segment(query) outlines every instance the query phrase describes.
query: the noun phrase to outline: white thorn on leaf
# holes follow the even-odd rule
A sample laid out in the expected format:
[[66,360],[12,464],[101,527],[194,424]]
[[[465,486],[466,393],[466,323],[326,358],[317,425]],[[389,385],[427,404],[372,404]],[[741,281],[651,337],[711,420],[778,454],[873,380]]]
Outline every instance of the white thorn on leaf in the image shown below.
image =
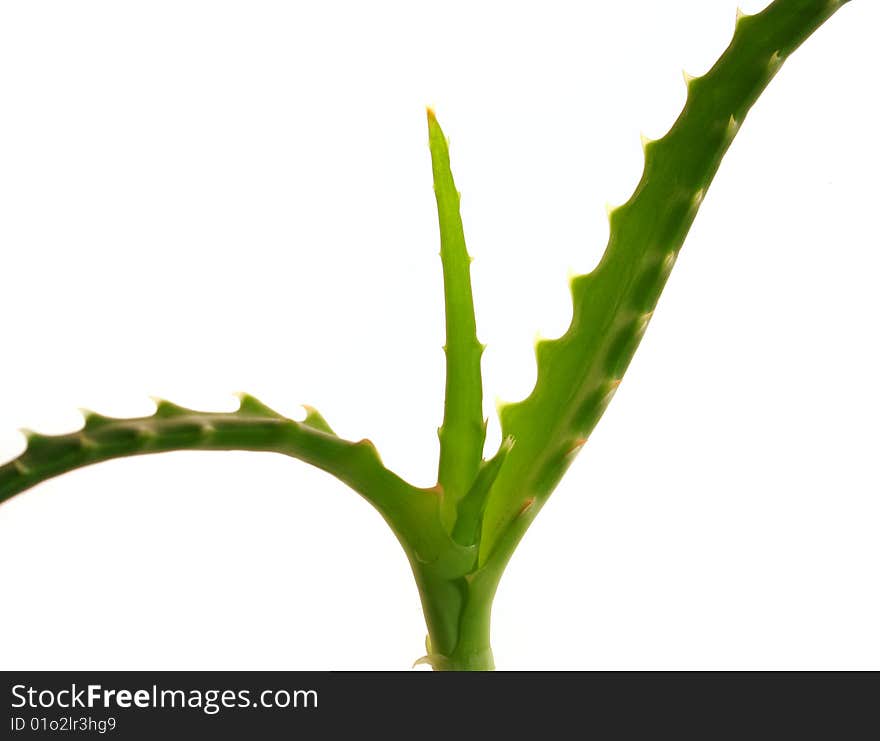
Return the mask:
[[605,394],[600,402],[602,406],[607,406],[615,394],[621,382],[620,378],[607,382]]
[[653,310],[645,313],[640,316],[637,322],[636,329],[636,335],[641,336],[646,330],[648,325],[653,314]]
[[735,117],[731,115],[728,121],[726,131],[726,136],[728,140],[731,140],[738,132],[740,124]]

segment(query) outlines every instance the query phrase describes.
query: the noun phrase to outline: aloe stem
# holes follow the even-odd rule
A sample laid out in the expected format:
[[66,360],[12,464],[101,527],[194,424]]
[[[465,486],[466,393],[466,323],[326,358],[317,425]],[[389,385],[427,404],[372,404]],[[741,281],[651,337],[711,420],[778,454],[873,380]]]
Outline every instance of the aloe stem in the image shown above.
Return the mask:
[[491,670],[495,668],[490,639],[491,612],[496,583],[470,575],[449,579],[438,578],[428,571],[415,567],[414,572],[422,599],[423,610],[428,628],[427,654],[415,663],[429,663],[435,671],[462,671]]

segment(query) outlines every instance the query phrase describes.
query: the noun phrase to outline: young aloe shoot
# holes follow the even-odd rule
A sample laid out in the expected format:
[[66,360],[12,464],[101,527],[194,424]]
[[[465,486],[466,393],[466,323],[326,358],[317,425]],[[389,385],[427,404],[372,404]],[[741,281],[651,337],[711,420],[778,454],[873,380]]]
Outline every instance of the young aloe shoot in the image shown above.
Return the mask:
[[687,102],[666,136],[644,144],[645,170],[630,200],[610,213],[610,236],[604,256],[594,270],[571,281],[573,311],[570,326],[560,338],[537,344],[537,381],[528,398],[500,409],[503,442],[494,454],[484,457],[486,426],[482,411],[481,346],[477,339],[469,263],[446,139],[432,111],[428,110],[428,133],[439,222],[446,317],[446,381],[437,484],[430,488],[416,488],[386,468],[370,440],[350,441],[337,436],[321,415],[310,407],[303,422],[288,419],[250,396],[242,394],[237,412],[199,412],[160,400],[152,416],[123,420],[88,412],[80,431],[56,436],[28,433],[25,452],[0,468],[0,502],[54,476],[94,463],[125,456],[183,450],[242,450],[279,452],[321,468],[351,487],[375,507],[395,533],[409,561],[418,586],[428,630],[426,662],[437,670],[481,670],[495,668],[490,643],[490,616],[494,593],[511,554],[607,407],[646,328],[693,219],[722,159],[754,102],[791,53],[848,0],[778,0],[751,17],[738,13],[732,42],[705,76],[688,80]]

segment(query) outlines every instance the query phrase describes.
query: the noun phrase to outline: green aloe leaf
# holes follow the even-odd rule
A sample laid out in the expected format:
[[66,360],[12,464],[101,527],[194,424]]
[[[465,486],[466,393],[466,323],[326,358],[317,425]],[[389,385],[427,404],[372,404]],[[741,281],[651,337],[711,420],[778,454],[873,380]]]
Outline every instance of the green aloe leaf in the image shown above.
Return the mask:
[[241,394],[239,409],[231,413],[204,412],[189,409],[158,399],[155,413],[147,417],[119,419],[85,411],[83,429],[65,435],[48,435],[26,432],[27,446],[21,455],[0,467],[0,503],[41,482],[70,471],[114,458],[182,450],[224,451],[236,450],[278,453],[301,460],[330,473],[370,501],[391,526],[412,560],[431,562],[453,550],[466,560],[471,558],[467,549],[457,549],[438,523],[439,499],[436,489],[418,489],[385,468],[373,443],[365,439],[354,443],[334,435],[321,415],[309,407],[304,422],[291,420],[276,412],[252,396]]
[[[779,0],[752,17],[739,14],[731,44],[704,77],[687,79],[688,96],[683,110],[665,137],[645,144],[645,170],[629,201],[610,213],[610,235],[605,253],[594,271],[571,280],[573,315],[569,328],[559,339],[539,342],[536,349],[537,381],[532,393],[524,400],[500,409],[502,434],[516,441],[491,491],[483,528],[481,563],[487,561],[496,542],[518,517],[533,519],[589,435],[614,394],[650,320],[651,315],[699,207],[721,161],[754,102],[791,53],[844,3],[837,0]],[[536,503],[524,509],[525,502]]]
[[445,527],[449,530],[453,529],[459,501],[467,494],[477,475],[481,463],[486,430],[482,409],[481,356],[484,348],[477,339],[470,274],[471,259],[467,252],[460,212],[460,195],[451,174],[448,143],[432,110],[428,109],[429,142],[439,222],[446,316],[446,383],[444,420],[439,430],[440,450],[438,480],[443,496],[442,515]]

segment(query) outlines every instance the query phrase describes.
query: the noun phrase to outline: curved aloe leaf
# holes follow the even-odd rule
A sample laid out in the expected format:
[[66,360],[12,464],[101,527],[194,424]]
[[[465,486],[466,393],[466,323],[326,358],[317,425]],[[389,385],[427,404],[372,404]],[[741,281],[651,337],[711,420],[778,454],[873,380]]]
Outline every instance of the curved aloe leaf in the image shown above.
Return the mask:
[[283,453],[331,473],[370,501],[391,526],[409,558],[419,590],[429,633],[424,661],[439,669],[487,669],[494,665],[488,636],[492,602],[502,571],[514,548],[597,422],[619,384],[646,327],[692,221],[721,160],[754,102],[787,57],[847,0],[777,0],[757,16],[738,16],[733,42],[705,76],[689,80],[686,106],[666,136],[645,145],[645,170],[629,202],[610,213],[610,242],[596,270],[572,280],[573,319],[565,335],[536,346],[538,372],[535,388],[525,400],[501,409],[503,443],[495,456],[483,461],[485,422],[482,417],[481,346],[477,339],[467,252],[446,140],[432,112],[428,113],[429,138],[440,229],[446,315],[447,381],[437,487],[415,488],[385,468],[370,441],[353,442],[337,437],[320,413],[308,407],[304,422],[289,420],[250,396],[242,396],[239,410],[229,413],[198,412],[160,401],[153,416],[120,420],[87,412],[82,430],[57,437],[30,433],[27,448],[18,458],[0,467],[0,502],[42,481],[71,470],[113,458],[177,450],[247,450]]
[[184,408],[163,400],[158,401],[155,413],[149,417],[117,419],[86,411],[83,429],[67,434],[49,436],[26,431],[27,447],[20,456],[0,467],[0,503],[41,482],[72,470],[115,458],[182,450],[236,450],[280,453],[303,461],[329,472],[367,499],[389,523],[412,559],[418,562],[432,562],[453,552],[465,559],[471,558],[467,550],[456,547],[438,522],[439,499],[436,490],[415,488],[384,467],[374,445],[368,440],[352,442],[334,435],[321,415],[309,407],[303,423],[288,419],[249,395],[240,395],[240,409],[230,413],[204,412]]

